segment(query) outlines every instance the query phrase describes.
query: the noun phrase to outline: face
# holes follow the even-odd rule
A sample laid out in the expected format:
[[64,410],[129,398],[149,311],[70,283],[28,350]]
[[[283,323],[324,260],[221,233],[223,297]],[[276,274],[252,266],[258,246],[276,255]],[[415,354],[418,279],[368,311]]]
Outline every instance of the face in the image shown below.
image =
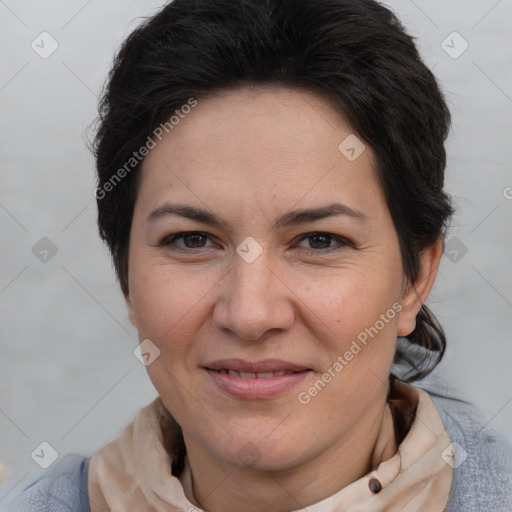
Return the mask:
[[209,456],[240,466],[250,463],[262,469],[285,469],[311,460],[373,422],[384,404],[397,335],[404,335],[411,315],[403,306],[404,279],[397,235],[375,172],[371,149],[352,138],[338,146],[354,132],[326,99],[309,92],[262,86],[224,92],[202,99],[146,156],[134,213],[129,252],[129,294],[126,298],[132,323],[137,327],[140,340],[151,340],[161,353],[146,369],[163,402],[182,427],[187,444],[200,446]]

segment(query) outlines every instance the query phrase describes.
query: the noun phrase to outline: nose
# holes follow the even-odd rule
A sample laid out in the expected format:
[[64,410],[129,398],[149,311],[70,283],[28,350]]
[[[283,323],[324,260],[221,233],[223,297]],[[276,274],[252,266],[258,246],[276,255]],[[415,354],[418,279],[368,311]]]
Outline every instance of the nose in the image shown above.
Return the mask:
[[256,260],[249,264],[236,254],[230,271],[219,284],[219,296],[214,309],[213,320],[216,327],[222,330],[228,330],[235,334],[238,338],[249,341],[262,340],[270,331],[290,329],[295,319],[295,312],[293,304],[293,293],[282,278],[273,269],[271,258],[264,251]]

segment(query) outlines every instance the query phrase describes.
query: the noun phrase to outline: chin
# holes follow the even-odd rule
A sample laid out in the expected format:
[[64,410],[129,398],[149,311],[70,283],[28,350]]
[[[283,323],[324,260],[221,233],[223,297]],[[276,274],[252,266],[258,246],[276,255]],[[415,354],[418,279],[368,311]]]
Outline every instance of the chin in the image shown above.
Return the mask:
[[287,470],[301,464],[307,456],[305,450],[304,443],[290,442],[290,436],[285,439],[265,439],[259,440],[253,436],[240,436],[230,441],[227,445],[223,446],[224,450],[221,453],[218,449],[222,447],[218,444],[212,447],[212,451],[215,457],[219,458],[241,469],[245,469],[269,472]]

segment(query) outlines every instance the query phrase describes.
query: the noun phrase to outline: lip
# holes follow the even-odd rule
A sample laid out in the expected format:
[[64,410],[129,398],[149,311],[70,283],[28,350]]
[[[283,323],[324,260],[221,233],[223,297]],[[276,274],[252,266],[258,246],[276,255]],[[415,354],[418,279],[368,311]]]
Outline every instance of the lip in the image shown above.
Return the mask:
[[[297,385],[311,373],[311,369],[299,364],[276,359],[271,359],[256,361],[247,361],[239,359],[225,359],[208,363],[204,368],[213,382],[219,389],[232,396],[243,399],[264,399],[274,397],[284,393]],[[279,375],[273,376],[243,378],[234,372],[254,373],[262,373],[279,372]],[[232,374],[228,373],[221,373],[221,370],[226,371],[232,370]]]

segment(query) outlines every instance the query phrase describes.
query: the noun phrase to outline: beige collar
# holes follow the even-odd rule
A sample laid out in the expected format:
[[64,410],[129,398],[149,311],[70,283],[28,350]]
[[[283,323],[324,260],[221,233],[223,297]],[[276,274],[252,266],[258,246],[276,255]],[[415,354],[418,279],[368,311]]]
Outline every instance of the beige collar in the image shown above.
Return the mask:
[[[443,456],[451,442],[432,401],[425,391],[402,382],[394,382],[400,394],[400,400],[390,401],[396,425],[397,414],[403,414],[398,422],[407,423],[407,405],[417,404],[414,420],[396,454],[382,463],[373,471],[320,502],[307,507],[308,512],[384,512],[388,511],[415,512],[442,512],[447,505],[453,477],[453,470]],[[185,497],[191,494],[191,470],[186,457],[184,471],[179,479],[171,474],[171,460],[162,443],[160,420],[163,405],[159,397],[141,410],[135,418],[124,430],[119,437],[95,453],[90,460],[88,486],[91,512],[168,512],[172,510],[188,511],[201,511]],[[371,492],[369,485],[371,479],[377,479],[383,488],[376,494]]]

